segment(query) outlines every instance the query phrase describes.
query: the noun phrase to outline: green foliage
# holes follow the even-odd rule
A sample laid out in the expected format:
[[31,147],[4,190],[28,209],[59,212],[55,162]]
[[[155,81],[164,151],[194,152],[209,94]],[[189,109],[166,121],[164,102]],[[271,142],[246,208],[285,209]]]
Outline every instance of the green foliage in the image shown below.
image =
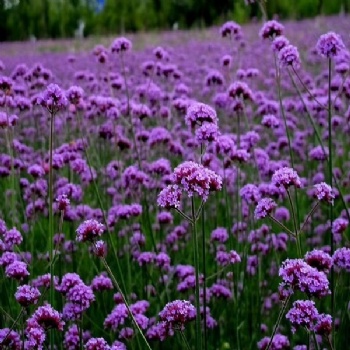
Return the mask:
[[[25,40],[31,37],[44,38],[72,37],[78,26],[79,21],[83,20],[85,24],[85,35],[96,34],[107,34],[128,31],[140,31],[155,29],[169,29],[177,22],[181,28],[203,27],[221,23],[226,20],[233,19],[241,23],[246,22],[251,17],[260,17],[260,12],[257,4],[246,6],[243,0],[106,0],[103,10],[97,14],[95,0],[20,0],[17,5],[15,1],[5,0],[0,0],[0,40]],[[331,14],[338,13],[342,10],[346,12],[350,11],[350,0],[300,0],[296,1],[284,0],[267,0],[266,5],[268,14],[270,18],[275,14],[282,18],[293,18],[298,19],[315,16],[321,14]],[[15,4],[11,7],[7,4]]]

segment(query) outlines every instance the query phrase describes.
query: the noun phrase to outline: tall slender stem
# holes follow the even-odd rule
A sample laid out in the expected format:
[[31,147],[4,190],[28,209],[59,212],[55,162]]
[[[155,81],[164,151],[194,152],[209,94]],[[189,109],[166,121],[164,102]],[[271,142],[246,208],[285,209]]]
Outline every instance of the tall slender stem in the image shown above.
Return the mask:
[[286,300],[285,300],[278,316],[278,318],[274,327],[273,333],[272,334],[268,345],[266,349],[267,350],[269,350],[272,344],[273,340],[274,337],[276,333],[281,321],[286,309],[290,299],[291,295],[289,295]]
[[[151,348],[140,327],[135,319],[133,314],[126,299],[124,294],[119,285],[105,258],[101,257],[102,262],[113,283],[113,284],[117,290],[120,294],[129,314],[134,324],[145,344],[147,349],[151,350]],[[93,247],[96,249],[96,246]]]
[[286,190],[291,207],[292,215],[294,230],[296,236],[296,240],[298,253],[299,258],[303,257],[302,256],[300,239],[300,235],[298,233],[297,222],[296,217],[296,213],[294,207],[294,206],[289,189],[286,189]]
[[[331,75],[332,63],[331,58],[328,58],[328,137],[329,159],[329,164],[328,162],[329,170],[329,185],[333,188],[333,169],[332,134],[332,112],[331,89]],[[331,315],[334,320],[334,305],[335,301],[334,294],[334,270],[332,265],[331,270],[330,280],[331,298]],[[334,250],[333,230],[331,229],[330,232],[330,238],[331,256],[333,256]],[[333,207],[331,204],[329,207],[329,213],[330,227],[332,228],[333,224]]]
[[205,228],[204,224],[205,218],[204,212],[205,211],[201,210],[201,219],[202,249],[202,253],[203,275],[203,316],[204,338],[204,349],[206,350],[208,349],[207,334],[207,324],[206,326],[207,318],[206,311],[207,303],[206,299],[207,295],[206,284],[206,249],[205,232]]
[[[49,149],[49,254],[50,262],[49,266],[50,280],[50,292],[49,296],[51,306],[54,307],[54,273],[53,254],[54,244],[53,240],[54,232],[53,204],[53,149],[54,127],[54,121],[55,113],[51,111],[50,116],[50,126]],[[52,329],[50,332],[50,345],[52,349],[54,346],[54,334]]]
[[193,234],[194,254],[195,276],[196,283],[195,284],[195,289],[196,311],[196,350],[202,350],[202,344],[201,321],[200,308],[200,304],[199,273],[199,262],[198,241],[196,223],[196,216],[194,199],[192,196],[191,201],[191,206],[192,226]]

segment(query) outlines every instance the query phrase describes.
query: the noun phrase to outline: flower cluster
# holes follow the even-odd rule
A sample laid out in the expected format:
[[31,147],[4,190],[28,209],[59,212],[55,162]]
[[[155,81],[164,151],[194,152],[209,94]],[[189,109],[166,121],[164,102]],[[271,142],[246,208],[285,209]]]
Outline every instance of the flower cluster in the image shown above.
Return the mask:
[[325,57],[330,58],[334,58],[338,56],[345,48],[345,46],[340,36],[337,34],[333,32],[328,32],[328,33],[321,35],[317,43],[316,47],[319,54]]
[[188,161],[181,164],[174,169],[173,175],[173,179],[176,184],[182,187],[183,190],[191,197],[196,194],[204,201],[206,201],[209,195],[209,191],[217,191],[221,189],[222,185],[222,178],[211,170],[201,165],[191,161]]
[[332,328],[332,319],[330,315],[326,314],[320,314],[315,306],[315,302],[308,300],[298,300],[293,303],[293,307],[290,309],[286,315],[286,317],[291,323],[293,327],[292,330],[294,332],[300,327],[304,327],[310,331],[314,331],[319,334],[324,335],[330,335]]
[[76,231],[76,240],[79,241],[85,242],[86,241],[93,241],[97,238],[101,236],[104,231],[104,225],[93,219],[89,219],[80,224]]
[[176,300],[166,304],[162,311],[159,314],[161,320],[165,322],[167,328],[175,330],[184,330],[185,324],[195,319],[196,315],[196,310],[194,306],[188,301],[184,300]]
[[287,189],[291,186],[295,186],[297,188],[301,188],[302,184],[301,185],[301,180],[298,175],[296,171],[291,168],[285,167],[283,167],[277,170],[276,170],[272,177],[272,184],[273,184],[278,187],[283,187]]
[[282,294],[286,291],[292,292],[295,290],[299,290],[306,293],[307,295],[317,297],[324,297],[330,294],[329,286],[329,282],[324,272],[320,271],[313,267],[307,264],[304,260],[300,259],[286,259],[282,264],[279,270],[279,276],[282,277],[283,282],[280,286],[280,291]]

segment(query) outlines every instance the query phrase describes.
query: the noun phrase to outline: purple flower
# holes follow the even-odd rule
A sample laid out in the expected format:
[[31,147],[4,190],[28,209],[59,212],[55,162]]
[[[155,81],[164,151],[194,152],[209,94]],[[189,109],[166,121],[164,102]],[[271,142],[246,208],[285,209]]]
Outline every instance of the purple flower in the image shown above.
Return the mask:
[[106,318],[104,321],[104,327],[112,329],[114,332],[121,325],[123,325],[128,316],[128,311],[124,303],[119,303],[121,304],[116,305],[112,311]]
[[309,295],[309,296],[322,297],[326,296],[330,294],[329,286],[329,282],[324,272],[319,271],[315,268],[310,266],[306,262],[301,259],[286,259],[282,264],[279,270],[279,276],[282,277],[283,284],[281,285],[282,289],[288,289],[288,287],[302,291]]
[[219,227],[212,231],[211,236],[211,241],[215,241],[221,243],[225,243],[229,238],[229,236],[226,228],[220,227]]
[[229,21],[225,23],[224,23],[220,29],[220,33],[222,37],[226,37],[228,36],[231,38],[235,38],[237,39],[241,37],[242,36],[241,27],[240,25],[233,21]]
[[[70,350],[79,350],[80,340],[79,330],[76,324],[72,324],[67,330],[65,333],[63,342],[64,346],[65,349]],[[91,338],[90,332],[84,330],[83,335],[83,340],[84,342]]]
[[96,241],[95,244],[93,253],[98,257],[106,257],[107,253],[107,245],[104,241],[100,240],[98,241]]
[[166,270],[170,267],[171,259],[168,254],[164,253],[165,252],[160,252],[157,256],[156,254],[155,261],[157,266]]
[[[19,334],[13,330],[11,330],[8,328],[2,328],[4,329],[0,329],[0,347],[6,349],[12,349],[14,350],[21,349],[21,340]],[[5,339],[6,336],[6,341]]]
[[335,241],[337,242],[341,241],[342,235],[345,231],[349,225],[349,221],[341,217],[334,220],[332,226],[332,232],[334,236]]
[[332,205],[333,205],[334,201],[335,195],[331,187],[332,186],[330,186],[324,182],[314,185],[314,189],[315,189],[313,194],[315,198],[316,198],[320,201],[324,201]]
[[47,108],[51,114],[55,114],[60,110],[64,109],[67,106],[68,102],[64,92],[61,89],[57,84],[49,84],[47,88],[43,93],[40,99],[40,103],[42,106]]
[[216,174],[211,170],[199,164],[195,163],[191,161],[188,161],[181,164],[174,169],[173,178],[176,185],[181,185],[186,193],[191,197],[196,193],[201,197],[203,201],[207,200],[210,191],[217,191],[221,189],[222,185],[222,180],[220,176]]
[[291,66],[296,69],[298,69],[299,68],[301,63],[298,50],[295,46],[291,45],[287,45],[281,49],[278,54],[278,58],[281,64],[281,65],[286,67]]
[[159,224],[171,224],[173,221],[173,216],[170,212],[164,211],[162,212],[160,212],[157,216],[157,220]]
[[65,210],[69,207],[70,201],[66,194],[61,194],[63,195],[59,195],[56,199],[56,201],[58,205],[58,210],[63,211],[67,211]]
[[195,319],[196,315],[196,310],[194,306],[188,301],[184,300],[176,300],[166,304],[162,311],[159,313],[160,319],[166,323],[167,327],[173,329],[177,329],[184,330],[184,325],[189,322]]
[[190,127],[194,127],[196,125],[201,125],[205,122],[210,123],[217,124],[217,116],[215,110],[211,107],[207,105],[202,103],[197,102],[192,104],[187,108],[187,112],[185,118],[186,125]]
[[60,286],[58,287],[57,288],[58,291],[65,295],[71,288],[78,284],[84,283],[83,282],[79,275],[75,273],[66,273],[62,278],[62,280]]
[[293,185],[297,188],[301,188],[302,184],[300,179],[296,171],[291,168],[285,167],[279,169],[273,174],[271,183],[278,187],[282,187],[287,188]]
[[121,37],[114,40],[111,46],[111,52],[113,53],[115,52],[119,54],[120,53],[127,52],[131,50],[132,49],[132,45],[131,41],[125,38],[125,37]]
[[274,200],[273,200],[270,198],[262,198],[258,203],[255,209],[254,214],[255,219],[261,219],[266,217],[266,216],[271,214],[274,209],[276,209],[277,205]]
[[281,35],[275,38],[272,43],[272,48],[274,52],[278,52],[282,49],[288,45],[289,45],[289,41],[285,36]]
[[45,176],[45,172],[44,168],[40,165],[36,164],[29,166],[27,170],[28,174],[29,174],[34,177],[37,178],[39,177],[40,178],[44,176]]
[[68,100],[71,104],[76,105],[80,104],[84,96],[84,90],[79,86],[71,86],[66,92],[66,96]]
[[334,58],[338,56],[341,52],[345,50],[345,46],[340,36],[337,34],[333,32],[328,32],[328,33],[321,35],[317,43],[316,48],[318,53],[322,56],[329,58]]
[[343,247],[338,249],[334,252],[334,253],[332,258],[334,266],[338,267],[338,268],[346,270],[348,272],[350,272],[350,248]]
[[254,99],[253,93],[252,91],[246,83],[241,81],[236,81],[230,85],[227,91],[228,95],[232,98],[235,99],[237,98],[245,100],[249,100],[253,101]]
[[271,20],[266,22],[265,22],[259,32],[259,36],[263,39],[273,39],[277,37],[278,36],[282,35],[284,30],[284,26],[280,23],[275,20]]
[[13,278],[17,280],[21,280],[30,275],[27,269],[27,264],[23,262],[19,261],[14,261],[6,267],[5,272],[6,276],[10,278]]
[[41,294],[39,290],[35,287],[32,287],[28,285],[23,285],[18,287],[15,296],[16,299],[19,304],[24,307],[27,307],[32,304],[36,304]]
[[101,338],[90,338],[87,342],[84,347],[85,350],[110,350],[110,347],[105,339]]
[[58,330],[61,331],[63,330],[64,323],[61,319],[61,315],[56,310],[52,308],[50,304],[45,304],[47,305],[41,306],[34,312],[34,313],[30,319],[34,320],[38,325],[47,330],[47,329],[51,329],[53,328]]
[[313,325],[319,314],[314,302],[309,300],[298,300],[293,303],[293,307],[290,309],[286,315],[286,318],[290,321],[293,326],[292,332],[294,333],[297,327],[304,327],[309,330],[313,330]]
[[25,332],[27,340],[25,342],[25,349],[28,350],[37,350],[35,349],[41,350],[43,349],[43,345],[45,341],[46,337],[45,331],[44,328],[39,325],[33,318],[29,318],[27,321]]
[[219,134],[218,128],[217,124],[213,123],[205,123],[199,127],[195,132],[195,138],[197,142],[202,143],[212,142],[216,140]]
[[[289,350],[290,348],[290,343],[287,337],[281,334],[276,334],[274,335],[270,348],[270,350]],[[265,350],[270,342],[271,338],[269,337],[265,337],[259,341],[257,345],[259,350]]]
[[309,151],[309,155],[311,159],[312,159],[320,161],[326,161],[329,154],[328,148],[323,148],[320,146],[316,146]]
[[93,291],[98,291],[111,290],[113,289],[113,285],[111,279],[105,275],[104,274],[100,274],[99,276],[94,277],[90,285]]
[[111,347],[111,350],[127,350],[127,349],[124,343],[121,342],[117,340],[114,342],[113,343]]
[[240,195],[248,204],[252,204],[256,205],[259,201],[261,199],[261,195],[257,186],[252,184],[247,184],[240,189]]
[[161,191],[158,196],[157,200],[157,204],[162,207],[169,208],[179,208],[181,203],[180,204],[181,196],[182,192],[178,185],[169,185]]
[[268,128],[278,128],[280,124],[280,122],[278,118],[275,117],[277,116],[270,114],[266,114],[268,115],[264,115],[261,124]]
[[316,322],[313,328],[313,329],[317,334],[329,336],[332,331],[332,319],[331,315],[327,314],[319,314],[317,317]]
[[137,258],[137,259],[139,266],[144,266],[148,264],[152,264],[154,261],[156,256],[155,253],[151,252],[142,252]]
[[104,225],[93,219],[92,219],[84,221],[77,229],[76,232],[77,233],[76,238],[77,241],[81,241],[83,242],[88,241],[92,241],[101,236],[104,231]]
[[9,230],[4,234],[4,241],[6,245],[12,249],[14,245],[18,245],[22,243],[23,239],[23,238],[21,234],[16,228],[13,228]]
[[327,273],[330,271],[332,264],[332,260],[331,256],[327,253],[321,250],[314,249],[306,254],[304,260],[305,258],[306,263],[315,268],[319,271],[323,271],[323,272]]
[[0,258],[0,266],[6,267],[16,261],[19,260],[16,253],[10,252],[4,252]]
[[95,299],[92,288],[88,286],[87,286],[83,283],[79,283],[74,286],[67,291],[66,297],[68,301],[79,306],[81,310],[81,312],[87,310]]

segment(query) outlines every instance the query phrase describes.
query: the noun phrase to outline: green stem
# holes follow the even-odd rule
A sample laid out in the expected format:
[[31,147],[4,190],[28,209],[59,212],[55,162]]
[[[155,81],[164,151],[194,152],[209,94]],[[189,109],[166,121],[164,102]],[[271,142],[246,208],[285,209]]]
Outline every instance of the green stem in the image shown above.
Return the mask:
[[[292,81],[292,83],[297,92],[305,110],[308,118],[312,126],[316,136],[318,142],[321,147],[323,152],[326,156],[326,160],[329,166],[329,157],[327,154],[317,127],[311,115],[299,89],[292,75],[288,69],[288,71],[289,75]],[[350,221],[350,214],[341,189],[336,177],[332,172],[332,177],[335,184],[339,192],[339,195],[346,213],[349,223]]]
[[[85,145],[86,142],[86,148],[84,145],[84,154],[86,158],[87,162],[89,168],[92,181],[94,190],[99,204],[99,206],[102,212],[103,219],[108,235],[109,243],[111,244],[114,254],[117,266],[118,271],[124,291],[126,292],[126,287],[122,271],[120,264],[118,255],[108,224],[106,213],[98,187],[96,181],[93,176],[92,171],[92,167],[90,159],[89,154],[87,151],[87,148],[89,144],[88,140],[82,134],[82,138]],[[83,125],[82,122],[80,115],[78,114],[80,125]]]
[[195,198],[191,197],[191,204],[192,226],[193,234],[194,254],[195,276],[196,283],[195,284],[195,289],[196,311],[196,350],[202,350],[202,342],[201,323],[200,307],[200,303],[199,272],[199,262],[198,241],[197,234],[196,221],[195,214],[196,216],[194,199]]
[[291,295],[289,295],[286,300],[285,300],[278,316],[278,318],[274,327],[273,333],[272,334],[268,345],[266,349],[267,350],[269,350],[272,344],[273,340],[274,337],[276,333],[281,321],[286,309],[288,304],[291,297]]
[[313,207],[307,216],[304,222],[299,230],[297,234],[299,235],[303,230],[305,226],[315,211],[319,205],[319,200]]
[[15,178],[14,159],[14,155],[12,147],[12,143],[11,141],[12,139],[10,135],[10,129],[9,131],[10,125],[9,118],[7,113],[6,112],[8,122],[8,126],[5,131],[6,145],[7,143],[8,152],[10,157],[11,177],[11,193],[10,191],[11,199],[11,211],[10,216],[12,224],[13,227],[14,225],[14,218],[16,218],[15,201],[15,195],[16,191],[15,186]]
[[[205,232],[205,228],[204,224],[205,220],[204,210],[201,210],[201,217],[202,249],[202,254],[203,276],[203,316],[204,338],[204,349],[206,350],[208,349],[207,328],[207,324],[206,326],[207,320],[206,310],[207,304],[206,299],[207,295],[206,284],[206,249]],[[202,203],[204,203],[203,200]],[[201,207],[202,209],[202,204]]]
[[282,223],[274,217],[272,215],[268,215],[269,218],[274,222],[279,225],[282,229],[286,231],[286,233],[290,234],[291,236],[296,237],[295,233],[294,233],[289,229]]
[[[14,321],[12,325],[9,329],[6,335],[1,342],[0,345],[2,345],[7,339],[11,332],[13,330],[17,323],[20,319],[24,313],[25,309],[26,308],[22,308],[19,314],[15,320]],[[0,347],[1,349],[1,346]]]
[[[332,120],[331,122],[332,114],[331,88],[331,76],[332,62],[330,57],[328,60],[328,137],[329,159],[329,183],[332,188],[333,186],[333,162],[332,141]],[[331,300],[331,315],[334,320],[334,306],[335,302],[334,293],[334,269],[332,265],[331,270],[330,278]],[[331,250],[331,256],[333,256],[334,250],[334,246],[333,231],[331,228],[330,232],[331,240],[330,244]],[[329,212],[330,226],[332,229],[333,223],[333,207],[331,204],[329,207]]]
[[186,349],[191,350],[191,348],[188,342],[186,337],[185,336],[184,332],[181,330],[180,329],[180,333],[181,337],[185,344],[186,348]]
[[315,332],[313,332],[313,337],[315,345],[315,349],[318,350],[319,350],[319,348],[316,336]]
[[[53,254],[54,244],[53,240],[54,232],[53,202],[53,150],[54,128],[54,121],[55,113],[51,111],[50,116],[50,127],[49,150],[49,231],[49,254],[50,262],[49,266],[50,280],[50,287],[49,298],[51,306],[54,308],[54,271]],[[52,350],[54,347],[54,334],[52,330],[50,333],[50,344]]]
[[[107,272],[112,280],[113,284],[117,290],[120,294],[129,314],[135,326],[144,342],[147,349],[152,350],[150,346],[141,329],[136,321],[122,290],[121,289],[118,282],[117,281],[106,260],[104,257],[101,257],[102,262]],[[94,246],[96,250],[96,246],[94,244]]]
[[286,190],[290,204],[292,213],[293,224],[295,233],[297,248],[298,252],[298,256],[301,258],[302,256],[300,239],[300,235],[298,233],[297,223],[296,219],[296,215],[293,202],[291,197],[289,189],[286,189]]

